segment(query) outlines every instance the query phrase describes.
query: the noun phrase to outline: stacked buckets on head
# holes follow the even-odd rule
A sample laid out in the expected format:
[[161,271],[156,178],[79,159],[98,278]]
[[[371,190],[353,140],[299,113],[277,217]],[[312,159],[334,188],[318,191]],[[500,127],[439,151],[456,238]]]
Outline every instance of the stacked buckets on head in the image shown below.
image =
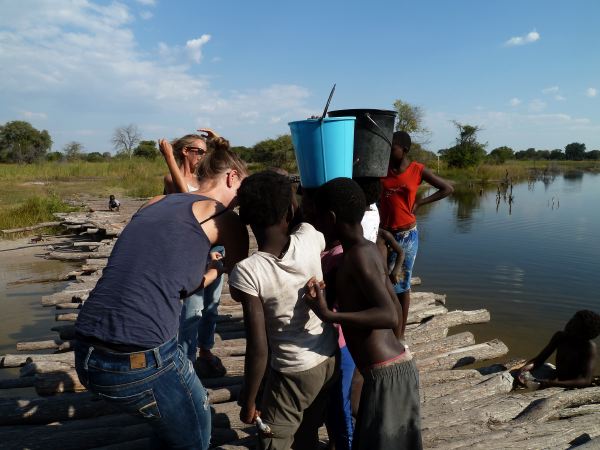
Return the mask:
[[383,177],[387,175],[395,117],[396,113],[392,111],[365,109],[331,111],[328,117],[291,122],[289,124],[303,188],[316,188],[337,177]]

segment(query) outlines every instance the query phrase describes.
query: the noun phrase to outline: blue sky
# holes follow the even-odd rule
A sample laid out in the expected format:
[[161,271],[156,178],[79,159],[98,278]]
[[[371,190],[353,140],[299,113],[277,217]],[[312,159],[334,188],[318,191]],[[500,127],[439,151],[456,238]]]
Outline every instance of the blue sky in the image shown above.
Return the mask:
[[540,149],[562,148],[572,141],[584,142],[589,150],[600,148],[600,30],[597,25],[600,1],[372,1],[251,1],[149,0],[107,1],[77,0],[0,0],[0,123],[22,119],[50,132],[56,151],[72,140],[83,143],[86,151],[111,151],[110,137],[117,126],[137,123],[145,139],[173,138],[204,126],[212,127],[238,145],[252,145],[262,139],[289,132],[287,122],[321,112],[333,82],[338,84],[331,108],[390,108],[396,98],[421,106],[425,112],[425,123],[431,132],[429,147],[433,151],[452,145],[456,134],[452,120],[481,126],[480,140],[488,143],[488,150],[506,144],[517,150],[533,147]]

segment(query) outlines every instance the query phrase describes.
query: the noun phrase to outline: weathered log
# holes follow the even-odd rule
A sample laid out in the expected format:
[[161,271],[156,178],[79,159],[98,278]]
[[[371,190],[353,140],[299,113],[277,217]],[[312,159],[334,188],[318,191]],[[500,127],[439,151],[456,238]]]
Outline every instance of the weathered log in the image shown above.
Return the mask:
[[441,305],[437,306],[431,306],[427,308],[422,308],[415,310],[410,310],[407,319],[407,324],[411,323],[415,323],[419,324],[425,319],[439,315],[446,314],[448,311],[444,306]]
[[[59,396],[50,397],[22,398],[0,398],[0,425],[46,424],[57,421],[61,422],[78,419],[77,420],[109,415],[119,411],[115,405],[108,403],[89,392],[65,393]],[[235,401],[238,397],[242,384],[236,384],[224,388],[208,389],[210,404]],[[22,378],[13,380],[23,385],[14,387],[34,387],[34,376],[26,379]]]
[[600,387],[592,387],[584,389],[569,390],[558,393],[548,398],[533,403],[516,418],[513,422],[515,424],[520,424],[532,422],[541,422],[546,420],[551,417],[556,415],[558,410],[566,408],[570,408],[579,407],[588,404],[595,404],[600,403]]
[[0,380],[0,389],[13,389],[33,387],[34,385],[34,377],[24,377],[22,378],[8,379],[4,379]]
[[446,314],[436,316],[424,322],[417,326],[407,326],[406,336],[409,343],[413,345],[420,343],[445,337],[447,333],[447,328],[459,325],[488,322],[490,318],[489,312],[485,309],[472,311],[452,311]]
[[[246,352],[246,346],[239,346],[217,347],[212,350],[213,354],[222,358],[224,357],[237,356],[244,356]],[[226,340],[222,342],[227,342]]]
[[459,348],[475,344],[475,339],[473,334],[469,332],[464,332],[449,336],[441,339],[414,345],[410,347],[410,351],[420,359],[424,359],[428,357]]
[[46,255],[46,259],[50,259],[64,261],[83,261],[90,258],[107,258],[110,256],[110,252],[103,251],[91,252],[72,252],[56,251],[52,251]]
[[70,303],[61,303],[56,305],[55,307],[57,310],[74,309],[81,309],[83,302],[77,302],[79,303],[72,302]]
[[45,373],[58,372],[68,371],[73,369],[72,365],[68,363],[52,361],[39,361],[37,362],[30,362],[21,367],[19,371],[21,377],[25,377],[30,376],[41,373]]
[[436,414],[440,414],[449,409],[455,412],[460,411],[462,407],[469,408],[469,401],[482,398],[489,397],[498,393],[505,393],[511,391],[513,384],[513,377],[507,372],[495,374],[490,378],[472,387],[468,390],[459,392],[454,394],[434,399],[426,403],[423,408],[424,412],[432,411]]
[[425,403],[435,399],[454,394],[458,392],[467,390],[476,385],[481,383],[494,376],[493,374],[486,377],[479,375],[479,377],[471,377],[453,381],[449,381],[440,384],[427,386],[427,387],[420,390],[421,403]]
[[62,291],[51,295],[43,296],[41,302],[43,306],[54,306],[58,304],[65,303],[70,303],[79,301],[86,300],[90,291],[91,291],[92,287],[85,287],[85,288],[69,290]]
[[448,333],[448,328],[441,327],[437,328],[421,328],[421,324],[419,326],[413,329],[406,331],[406,340],[408,344],[412,347],[416,345],[436,340],[442,339],[446,337]]
[[202,383],[206,389],[211,388],[217,389],[224,388],[234,385],[240,385],[243,381],[243,376],[240,375],[234,376],[225,375],[227,376],[215,378],[202,378]]
[[54,395],[58,393],[71,392],[82,392],[87,389],[81,383],[74,369],[66,371],[42,373],[37,373],[35,376],[34,386],[38,395],[43,396]]
[[51,221],[49,222],[45,222],[39,223],[35,225],[25,227],[9,229],[5,229],[1,230],[3,234],[11,234],[23,232],[31,231],[42,228],[58,226],[62,223],[55,221]]
[[18,354],[14,355],[10,354],[0,356],[0,367],[20,367],[30,362],[51,361],[74,364],[74,356],[73,352],[66,352],[68,353],[48,354]]
[[34,450],[38,449],[59,448],[63,450],[75,450],[114,443],[129,441],[151,435],[151,429],[148,423],[140,423],[123,427],[117,426],[111,426],[104,428],[94,428],[90,429],[84,428],[75,429],[65,425],[53,427],[36,427],[28,433],[18,432],[10,433],[2,432],[6,437],[5,444],[11,448],[24,448]]
[[435,385],[453,381],[474,378],[481,379],[481,375],[477,370],[471,369],[464,370],[443,370],[423,372],[419,374],[419,381],[421,388],[424,388]]
[[69,346],[71,342],[66,342],[59,339],[55,339],[51,340],[41,341],[23,342],[20,342],[16,344],[17,351],[33,351],[49,349],[63,349],[67,343]]
[[73,322],[77,321],[78,313],[61,313],[59,314],[55,314],[55,320],[58,321],[64,321]]
[[487,427],[477,432],[474,428],[465,438],[438,439],[427,443],[432,448],[454,449],[463,448],[479,448],[494,449],[517,448],[537,449],[542,448],[570,448],[577,445],[577,442],[583,443],[592,437],[600,435],[600,416],[593,414],[561,420],[538,423],[531,423],[519,426],[509,423],[496,427]]
[[455,368],[463,366],[479,361],[497,358],[508,353],[508,349],[505,344],[498,340],[493,340],[482,344],[478,344],[452,350],[422,359],[417,358],[416,364],[419,370],[423,371]]

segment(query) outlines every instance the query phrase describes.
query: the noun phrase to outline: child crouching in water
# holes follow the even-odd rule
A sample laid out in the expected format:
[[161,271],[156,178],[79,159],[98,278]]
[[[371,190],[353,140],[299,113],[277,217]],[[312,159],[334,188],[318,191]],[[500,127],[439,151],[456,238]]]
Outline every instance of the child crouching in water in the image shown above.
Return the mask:
[[[292,187],[288,177],[271,171],[264,171],[246,178],[238,190],[239,212],[242,221],[251,226],[258,244],[258,251],[236,265],[229,278],[230,291],[233,298],[242,303],[247,339],[244,386],[241,402],[240,419],[245,423],[253,423],[259,414],[263,423],[269,426],[271,433],[259,432],[259,448],[264,449],[318,449],[318,428],[323,423],[329,387],[336,381],[338,374],[337,349],[335,330],[331,324],[322,322],[303,299],[306,282],[311,277],[322,278],[320,254],[325,247],[324,237],[309,224],[303,223],[289,231],[295,212],[292,200]],[[256,405],[258,391],[267,367],[268,345],[271,351],[270,366],[260,407]]]
[[[523,384],[532,388],[561,387],[566,388],[581,388],[591,386],[597,354],[596,345],[592,340],[600,335],[600,314],[587,310],[580,310],[572,317],[566,325],[564,331],[559,331],[555,333],[545,348],[534,358],[527,363],[520,371],[518,379]],[[556,365],[555,369],[545,362],[550,356],[556,350]]]
[[306,300],[323,322],[338,323],[343,327],[347,346],[364,379],[359,408],[353,439],[353,449],[380,449],[403,448],[418,449],[422,448],[420,425],[419,387],[417,367],[400,341],[402,311],[389,279],[385,265],[375,244],[364,239],[361,222],[366,206],[364,194],[353,179],[339,178],[330,181],[320,188],[315,196],[317,228],[324,233],[327,242],[341,241],[343,249],[343,257],[335,279],[336,301],[340,309],[337,313],[329,309],[323,290],[324,283],[315,277],[308,282]]

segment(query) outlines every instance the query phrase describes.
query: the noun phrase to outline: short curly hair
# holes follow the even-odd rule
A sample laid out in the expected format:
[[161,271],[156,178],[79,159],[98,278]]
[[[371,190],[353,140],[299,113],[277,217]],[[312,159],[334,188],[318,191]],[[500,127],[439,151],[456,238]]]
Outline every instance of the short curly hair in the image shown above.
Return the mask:
[[366,204],[365,196],[359,185],[353,180],[349,178],[335,178],[318,188],[315,197],[316,210],[320,213],[330,211],[334,212],[338,221],[350,224],[360,223],[364,215]]
[[285,217],[291,204],[292,198],[292,194],[291,183],[288,177],[270,170],[266,170],[251,175],[243,180],[237,194],[239,206],[239,216],[243,223],[252,226],[266,227],[277,224]]
[[358,178],[353,178],[361,188],[365,196],[366,204],[370,205],[379,201],[382,193],[382,187],[380,178],[372,177],[356,177]]
[[581,310],[576,312],[574,316],[569,321],[565,327],[565,332],[573,336],[588,340],[594,339],[600,335],[600,315],[590,310]]

